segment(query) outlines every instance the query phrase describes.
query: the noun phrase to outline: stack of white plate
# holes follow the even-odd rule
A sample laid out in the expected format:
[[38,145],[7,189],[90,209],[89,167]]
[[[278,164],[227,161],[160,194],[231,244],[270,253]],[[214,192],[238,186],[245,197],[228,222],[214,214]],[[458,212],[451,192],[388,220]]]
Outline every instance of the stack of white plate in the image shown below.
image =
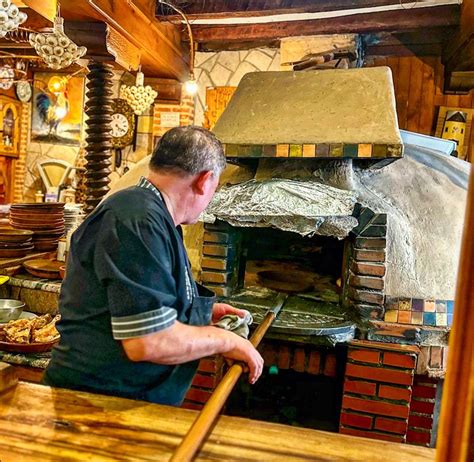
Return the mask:
[[76,229],[84,219],[85,215],[82,209],[82,204],[66,204],[64,209],[65,227],[65,231],[66,237],[70,230]]

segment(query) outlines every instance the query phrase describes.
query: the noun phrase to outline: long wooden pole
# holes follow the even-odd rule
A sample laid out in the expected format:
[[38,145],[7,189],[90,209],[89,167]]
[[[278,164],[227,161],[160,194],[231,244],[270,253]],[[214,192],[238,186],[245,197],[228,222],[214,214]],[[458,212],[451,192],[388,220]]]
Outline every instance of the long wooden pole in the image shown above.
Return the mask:
[[[186,462],[191,461],[208,435],[227,399],[244,370],[242,364],[238,363],[231,366],[205,405],[171,458],[170,462]],[[254,347],[257,347],[268,329],[278,314],[288,296],[280,295],[277,300],[275,307],[267,312],[265,317],[253,334],[250,341]]]
[[474,456],[474,442],[471,438],[474,434],[473,430],[474,382],[474,167],[471,166],[470,184],[468,192],[466,212],[454,310],[454,319],[449,341],[449,350],[446,379],[443,391],[436,457],[436,462],[470,462]]

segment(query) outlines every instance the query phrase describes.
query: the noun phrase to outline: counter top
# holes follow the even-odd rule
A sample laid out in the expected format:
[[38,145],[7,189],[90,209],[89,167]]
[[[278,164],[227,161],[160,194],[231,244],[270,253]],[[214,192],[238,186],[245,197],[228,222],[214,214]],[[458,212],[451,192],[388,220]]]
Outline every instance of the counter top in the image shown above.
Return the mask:
[[[167,461],[197,415],[195,411],[100,395],[78,392],[19,382],[16,386],[0,395],[0,458],[1,462],[77,461],[92,460],[96,462],[114,461]],[[435,451],[431,449],[362,438],[226,416],[222,416],[195,460],[200,461],[222,460],[231,461],[253,460],[292,461],[371,462],[389,461],[434,462]]]

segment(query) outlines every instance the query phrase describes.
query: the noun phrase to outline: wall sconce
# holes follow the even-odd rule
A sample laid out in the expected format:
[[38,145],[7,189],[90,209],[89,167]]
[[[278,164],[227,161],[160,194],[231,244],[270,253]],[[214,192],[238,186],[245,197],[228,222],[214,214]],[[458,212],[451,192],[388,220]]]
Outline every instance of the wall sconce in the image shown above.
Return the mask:
[[185,82],[184,86],[185,92],[192,96],[193,96],[197,93],[199,88],[196,80],[194,74],[194,40],[191,27],[189,22],[184,12],[172,4],[167,2],[163,0],[159,0],[160,3],[170,8],[178,13],[183,19],[186,25],[189,38],[190,42],[190,60],[189,79]]
[[19,25],[25,22],[27,18],[27,15],[19,10],[17,6],[10,1],[12,0],[0,0],[0,37],[4,37],[7,33],[18,29]]

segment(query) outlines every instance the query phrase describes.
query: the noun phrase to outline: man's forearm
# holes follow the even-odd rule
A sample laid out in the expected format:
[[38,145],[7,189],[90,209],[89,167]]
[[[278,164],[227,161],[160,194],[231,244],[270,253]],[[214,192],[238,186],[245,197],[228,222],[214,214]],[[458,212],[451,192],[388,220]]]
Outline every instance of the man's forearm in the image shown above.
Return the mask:
[[128,358],[134,361],[147,361],[162,364],[179,364],[195,360],[207,356],[215,354],[224,354],[235,348],[235,343],[234,334],[219,328],[208,326],[191,326],[183,324],[177,321],[168,329],[152,334],[138,338],[123,340],[122,343]]

